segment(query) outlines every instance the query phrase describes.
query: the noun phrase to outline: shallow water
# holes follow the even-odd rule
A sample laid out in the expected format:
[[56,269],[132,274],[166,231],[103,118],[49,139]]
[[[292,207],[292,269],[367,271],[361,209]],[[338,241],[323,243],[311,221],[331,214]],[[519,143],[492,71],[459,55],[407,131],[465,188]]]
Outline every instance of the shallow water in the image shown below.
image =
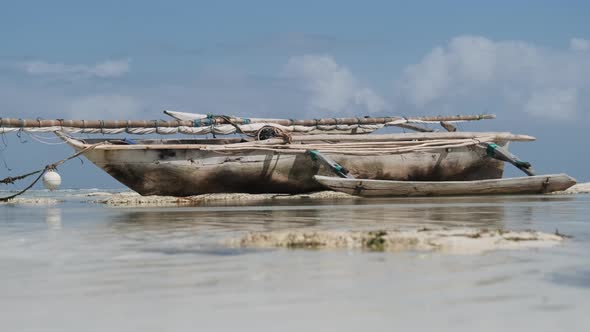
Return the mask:
[[[500,330],[589,331],[590,322],[590,195],[505,197],[343,200],[335,202],[284,201],[264,206],[258,205],[165,208],[116,208],[81,202],[88,199],[75,192],[54,193],[66,202],[51,206],[0,205],[0,315],[3,331],[148,331],[181,330],[356,331],[377,328],[383,329],[496,331]],[[453,255],[423,252],[388,253],[340,250],[239,249],[223,246],[224,239],[239,237],[243,232],[292,229],[319,230],[365,230],[389,228],[413,228],[422,227],[468,227],[519,230],[532,229],[575,236],[558,247],[513,251],[498,251],[477,255]],[[34,196],[48,196],[46,192],[36,192]]]

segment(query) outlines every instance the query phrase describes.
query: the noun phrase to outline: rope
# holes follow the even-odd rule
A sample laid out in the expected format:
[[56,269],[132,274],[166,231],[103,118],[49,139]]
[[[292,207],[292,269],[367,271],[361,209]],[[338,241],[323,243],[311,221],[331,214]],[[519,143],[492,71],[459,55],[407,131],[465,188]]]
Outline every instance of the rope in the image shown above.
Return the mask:
[[287,132],[280,128],[275,127],[275,133],[276,133],[278,137],[282,137],[286,143],[291,144],[292,142],[292,136]]
[[24,189],[17,193],[9,196],[0,198],[0,202],[6,202],[22,194],[27,191],[37,183],[45,173],[48,169],[49,165],[48,165],[42,170],[37,171],[34,173],[41,172],[37,178],[28,186]]
[[267,138],[277,137],[279,137],[283,138],[284,142],[287,143],[291,144],[292,142],[292,137],[289,133],[282,129],[278,127],[272,126],[264,126],[257,130],[253,136],[258,141],[268,139],[266,138],[260,137],[263,132],[268,130],[272,130],[272,136]]
[[67,143],[65,141],[57,142],[53,142],[45,141],[42,139],[55,139],[53,138],[60,139],[56,137],[44,137],[37,135],[34,134],[30,132],[27,132],[27,135],[36,141],[47,145],[62,145]]
[[27,177],[35,174],[40,172],[42,170],[38,170],[26,174],[14,177],[7,177],[1,180],[0,179],[0,183],[8,184],[12,184],[16,181],[23,179]]
[[225,152],[259,151],[263,151],[298,154],[303,153],[308,150],[317,150],[323,153],[334,153],[348,155],[356,155],[361,156],[391,154],[401,154],[420,151],[425,152],[439,151],[443,149],[447,149],[458,148],[477,145],[483,142],[493,142],[495,137],[481,137],[477,139],[443,139],[424,141],[377,142],[353,142],[331,143],[293,144],[258,144],[253,142],[218,146],[202,146],[202,150],[221,152]]
[[30,184],[22,190],[12,195],[4,197],[0,197],[0,202],[6,202],[24,193],[34,186],[42,177],[47,171],[51,170],[55,170],[57,166],[77,157],[89,150],[93,149],[100,145],[107,144],[104,142],[100,142],[89,146],[79,151],[68,157],[51,164],[46,165],[44,168],[19,176],[13,178],[9,177],[2,180],[0,182],[7,184],[12,183],[16,180],[23,179],[33,174],[40,173],[38,177]]

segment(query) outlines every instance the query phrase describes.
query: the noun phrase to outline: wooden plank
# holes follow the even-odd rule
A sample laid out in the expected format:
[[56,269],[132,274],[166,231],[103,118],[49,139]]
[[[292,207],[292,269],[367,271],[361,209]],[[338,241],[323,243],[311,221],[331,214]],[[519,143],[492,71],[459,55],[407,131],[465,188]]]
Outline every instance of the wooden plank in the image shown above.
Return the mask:
[[575,184],[576,180],[565,174],[552,174],[535,176],[499,179],[468,181],[399,181],[377,180],[351,179],[321,176],[314,176],[314,179],[330,189],[355,195],[371,197],[416,196],[441,196],[464,195],[492,195],[515,194],[529,194],[553,192],[567,189]]

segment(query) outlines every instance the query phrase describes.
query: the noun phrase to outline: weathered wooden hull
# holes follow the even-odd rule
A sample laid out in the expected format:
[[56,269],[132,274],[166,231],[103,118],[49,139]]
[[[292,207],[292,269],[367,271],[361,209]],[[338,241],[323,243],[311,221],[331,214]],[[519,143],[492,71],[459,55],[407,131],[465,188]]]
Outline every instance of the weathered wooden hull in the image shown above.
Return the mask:
[[565,174],[557,174],[514,178],[479,180],[475,181],[444,181],[440,182],[424,181],[397,181],[354,179],[320,176],[315,176],[316,180],[330,189],[354,195],[370,197],[429,196],[477,195],[535,194],[552,192],[564,190],[576,184],[576,180]]
[[[334,175],[330,171],[306,154],[254,150],[250,151],[209,151],[205,149],[196,149],[179,145],[178,147],[151,145],[110,145],[100,146],[84,152],[84,156],[124,185],[143,195],[158,195],[187,196],[208,193],[302,193],[325,189],[321,184],[314,180],[314,175]],[[325,154],[348,169],[353,176],[366,179],[432,181],[471,180],[502,178],[504,163],[486,156],[485,150],[472,146],[430,152],[414,152],[410,153],[358,156],[330,153]],[[78,150],[89,146],[77,140],[67,139],[68,143]],[[507,142],[497,142],[503,146]]]

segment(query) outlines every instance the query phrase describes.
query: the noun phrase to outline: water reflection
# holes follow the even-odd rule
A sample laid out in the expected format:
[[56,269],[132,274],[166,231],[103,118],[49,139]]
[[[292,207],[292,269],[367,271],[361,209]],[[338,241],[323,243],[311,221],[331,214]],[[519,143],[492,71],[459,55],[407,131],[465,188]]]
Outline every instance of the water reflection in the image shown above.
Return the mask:
[[45,221],[47,225],[49,230],[61,230],[62,228],[62,212],[60,208],[47,208],[45,214]]
[[437,228],[469,227],[495,229],[505,229],[518,224],[517,228],[532,228],[532,224],[546,213],[547,201],[572,201],[571,197],[530,196],[532,197],[478,197],[382,199],[357,200],[353,202],[325,204],[302,204],[301,201],[260,206],[232,206],[126,209],[117,210],[104,226],[110,228],[114,233],[127,236],[183,237],[198,236],[205,237],[213,235],[222,236],[231,233],[247,231],[267,231],[289,229],[324,230],[389,229],[426,227]]
[[[271,207],[263,206],[241,210],[220,208],[211,210],[203,209],[160,209],[125,211],[112,217],[110,227],[121,232],[140,230],[163,231],[177,230],[212,231],[229,231],[250,230],[265,231],[289,228],[355,228],[359,227],[392,228],[435,226],[440,227],[468,227],[503,228],[506,217],[506,205],[476,206],[388,205],[380,205],[312,206]],[[516,213],[522,218],[530,219],[533,209],[519,209]]]

